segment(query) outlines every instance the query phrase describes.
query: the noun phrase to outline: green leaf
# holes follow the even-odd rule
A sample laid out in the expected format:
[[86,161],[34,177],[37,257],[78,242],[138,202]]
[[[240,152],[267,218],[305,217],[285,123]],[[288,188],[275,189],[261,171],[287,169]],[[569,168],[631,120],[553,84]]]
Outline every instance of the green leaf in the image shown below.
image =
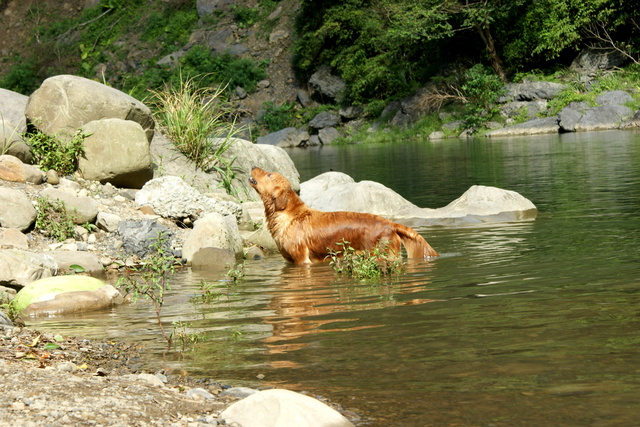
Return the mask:
[[48,350],[53,350],[60,349],[60,346],[54,343],[47,343],[43,348],[43,349]]
[[83,267],[79,265],[75,264],[69,266],[69,269],[76,273],[81,273],[86,272],[86,269]]

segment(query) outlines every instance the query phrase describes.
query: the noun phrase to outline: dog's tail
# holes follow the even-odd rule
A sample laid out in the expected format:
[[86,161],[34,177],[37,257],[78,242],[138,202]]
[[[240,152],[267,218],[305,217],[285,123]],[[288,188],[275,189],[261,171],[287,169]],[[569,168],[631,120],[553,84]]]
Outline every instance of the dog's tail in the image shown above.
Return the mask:
[[433,249],[425,239],[413,229],[397,223],[396,232],[401,239],[409,258],[419,258],[438,257],[439,255],[437,251]]

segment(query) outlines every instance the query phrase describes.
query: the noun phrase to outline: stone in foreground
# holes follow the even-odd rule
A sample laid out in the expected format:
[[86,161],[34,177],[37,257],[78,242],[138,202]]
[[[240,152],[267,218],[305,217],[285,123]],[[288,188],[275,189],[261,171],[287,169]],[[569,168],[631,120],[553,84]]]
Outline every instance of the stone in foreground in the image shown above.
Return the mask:
[[338,412],[325,404],[311,397],[295,392],[282,389],[271,389],[255,393],[232,405],[220,414],[220,418],[225,420],[227,424],[236,423],[244,427],[352,427],[353,425],[350,421]]

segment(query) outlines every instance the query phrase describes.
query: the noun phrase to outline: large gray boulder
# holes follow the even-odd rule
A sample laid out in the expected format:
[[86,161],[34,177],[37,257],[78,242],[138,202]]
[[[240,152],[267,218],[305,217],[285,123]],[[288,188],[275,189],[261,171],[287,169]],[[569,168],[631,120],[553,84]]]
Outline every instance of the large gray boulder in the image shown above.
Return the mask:
[[632,96],[628,93],[620,90],[604,92],[594,100],[599,105],[595,107],[591,107],[585,102],[573,102],[558,113],[558,120],[561,132],[584,131],[593,131],[611,129],[615,129],[627,126],[634,111],[624,105],[633,100]]
[[41,85],[29,98],[26,110],[27,120],[40,130],[49,135],[69,133],[73,134],[84,125],[92,121],[108,118],[116,118],[137,122],[144,130],[148,140],[151,141],[153,135],[154,123],[150,109],[138,100],[118,90],[94,81],[85,78],[69,75],[59,75],[46,79]]
[[54,276],[57,272],[57,265],[53,259],[48,255],[13,249],[0,249],[0,285],[5,286],[18,287],[22,287],[38,279]]
[[330,101],[340,101],[346,89],[346,84],[342,78],[332,73],[331,67],[327,65],[323,65],[310,77],[309,84],[314,90],[315,95],[319,98]]
[[12,123],[3,121],[0,118],[0,153],[14,156],[26,163],[30,163],[33,157],[31,153],[29,145],[23,139],[22,135]]
[[154,249],[159,243],[163,244],[163,248],[168,254],[172,250],[170,242],[173,237],[171,230],[158,222],[154,220],[145,219],[143,220],[123,220],[118,223],[118,234],[122,237],[123,246],[127,253],[134,254],[142,259],[154,253]]
[[210,174],[196,167],[195,163],[175,148],[175,145],[160,132],[155,132],[150,147],[151,156],[154,167],[153,171],[155,179],[164,176],[178,176],[183,178],[183,180],[201,192],[214,191],[218,185],[219,181],[215,174]]
[[337,126],[341,121],[340,115],[329,111],[325,111],[316,115],[308,124],[308,126],[315,129],[319,129]]
[[509,136],[528,135],[554,133],[558,133],[559,130],[558,117],[548,117],[546,118],[535,119],[522,123],[491,131],[484,135],[488,137],[500,137]]
[[[430,95],[430,89],[426,88],[418,88],[413,94],[406,98],[402,99],[399,103],[399,108],[393,117],[390,122],[391,125],[399,127],[404,127],[413,124],[422,118],[425,114],[429,112],[431,108],[429,103],[425,102],[425,98]],[[381,116],[382,117],[386,116],[384,112]]]
[[43,197],[46,197],[52,200],[57,200],[63,202],[68,212],[74,214],[74,223],[77,224],[93,223],[97,217],[99,207],[97,202],[89,196],[80,196],[71,192],[50,187],[42,190],[39,194]]
[[540,99],[545,100],[549,100],[553,98],[566,87],[564,84],[544,81],[539,81],[537,82],[515,83],[507,84],[505,87],[506,92],[502,97],[501,95],[499,102],[520,101],[531,101]]
[[[255,191],[248,183],[249,175],[252,167],[257,166],[269,171],[277,171],[287,177],[295,190],[299,190],[299,174],[293,162],[283,148],[264,144],[256,144],[240,138],[233,138],[229,140],[225,138],[211,138],[210,142],[217,148],[221,143],[229,146],[222,155],[225,162],[231,162],[232,175],[230,180],[231,196],[240,201],[260,201],[259,197]],[[170,175],[178,176],[202,193],[218,197],[224,197],[223,180],[222,175],[215,171],[208,173],[196,168],[193,162],[177,151],[171,142],[165,138],[158,136],[152,141],[151,150],[153,159],[157,166],[154,172],[155,177]]]
[[140,188],[153,177],[149,142],[142,127],[137,122],[116,118],[91,121],[82,126],[83,132],[88,135],[84,141],[84,155],[78,159],[78,171],[84,179],[114,184],[114,186],[126,188]]
[[4,122],[12,125],[15,130],[19,133],[24,133],[26,130],[26,121],[25,112],[29,97],[6,89],[0,88],[0,122]]
[[233,194],[236,198],[242,201],[256,201],[261,200],[253,188],[249,185],[248,181],[252,167],[256,166],[268,171],[275,171],[285,176],[292,183],[292,187],[296,192],[299,188],[299,174],[293,162],[287,153],[283,148],[275,146],[262,144],[254,144],[249,141],[236,138],[224,155],[228,159],[234,159],[232,166],[234,174],[231,184],[235,194]]
[[423,213],[420,208],[414,205],[392,190],[379,183],[371,181],[356,182],[349,176],[340,172],[327,172],[300,184],[300,196],[305,203],[314,208],[323,211],[344,211],[367,212],[390,218],[413,217],[419,216]]
[[224,215],[232,215],[239,219],[243,213],[240,205],[231,201],[221,200],[203,195],[196,189],[185,182],[182,178],[175,176],[164,176],[150,181],[136,193],[135,200],[138,205],[151,207],[155,213],[163,217],[183,222],[188,219],[190,223],[212,211]]
[[27,230],[36,220],[37,213],[33,205],[24,192],[17,190],[4,187],[0,187],[0,227],[7,228],[15,228],[21,231]]
[[633,97],[627,92],[622,90],[605,91],[595,99],[596,104],[601,106],[606,105],[624,105],[628,103],[633,101]]
[[558,114],[558,121],[559,127],[561,132],[572,132],[576,131],[576,126],[582,117],[584,113],[589,107],[588,103],[584,102],[572,102],[566,107],[561,110]]
[[602,49],[588,48],[583,50],[582,50],[572,63],[570,67],[571,70],[580,72],[586,74],[592,73],[617,67],[622,65],[629,60],[625,55],[620,52],[613,49]]
[[342,136],[336,128],[332,127],[326,127],[328,128],[323,128],[318,131],[318,137],[321,144],[325,145],[329,145]]
[[576,123],[575,128],[576,131],[592,131],[612,129],[616,129],[620,127],[623,122],[631,117],[634,112],[629,108],[623,105],[609,104],[599,106],[586,110],[580,120]]
[[278,426],[287,427],[291,426],[300,427],[353,427],[352,423],[341,414],[318,400],[302,394],[282,389],[271,389],[254,393],[235,403],[222,412],[219,416],[229,425],[235,424],[244,427],[273,427]]
[[182,249],[182,256],[194,267],[219,267],[223,268],[242,260],[243,256],[242,239],[235,218],[212,212],[196,221],[193,229],[187,236]]
[[294,127],[288,127],[257,138],[257,144],[263,144],[276,146],[284,148],[296,147],[300,145],[309,138],[308,133],[302,132]]
[[458,223],[497,222],[505,222],[534,219],[537,215],[537,209],[533,203],[518,193],[493,187],[483,186],[473,186],[459,198],[442,208],[434,209],[418,207],[383,185],[369,181],[355,182],[350,176],[337,172],[327,172],[301,184],[300,198],[312,208],[324,211],[345,211],[368,212],[392,219],[410,221],[414,224],[433,225]]

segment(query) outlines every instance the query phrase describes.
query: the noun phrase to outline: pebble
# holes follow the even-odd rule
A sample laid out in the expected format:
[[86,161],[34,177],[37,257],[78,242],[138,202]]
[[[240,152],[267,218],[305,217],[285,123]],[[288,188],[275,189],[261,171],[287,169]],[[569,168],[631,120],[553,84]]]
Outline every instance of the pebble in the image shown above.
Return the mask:
[[246,387],[234,387],[226,390],[219,394],[222,396],[232,396],[236,397],[241,398],[247,397],[253,394],[258,392],[258,390]]
[[46,173],[46,179],[49,184],[54,185],[58,185],[59,183],[59,178],[58,173],[54,170],[49,169]]

